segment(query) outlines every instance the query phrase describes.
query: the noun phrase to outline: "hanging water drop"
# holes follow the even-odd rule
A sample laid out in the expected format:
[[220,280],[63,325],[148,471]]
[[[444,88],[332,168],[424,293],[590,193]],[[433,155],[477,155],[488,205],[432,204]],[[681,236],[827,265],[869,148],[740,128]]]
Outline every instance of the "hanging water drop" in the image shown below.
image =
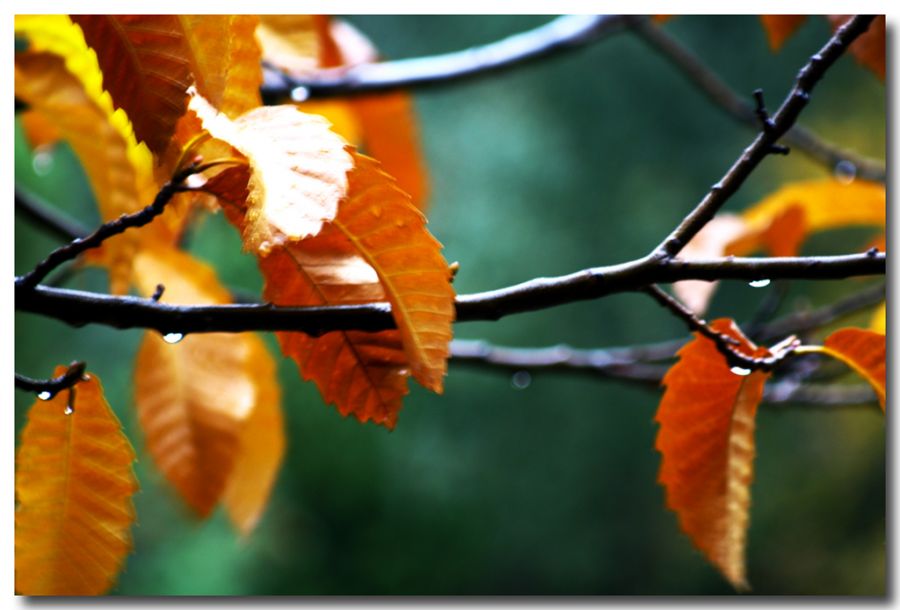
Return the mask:
[[843,160],[835,165],[834,172],[835,178],[840,182],[844,184],[850,184],[855,180],[857,173],[857,168],[851,161]]
[[185,337],[183,333],[172,332],[174,333],[168,333],[163,336],[163,340],[167,343],[171,344],[175,344],[179,342]]
[[68,403],[64,409],[64,414],[66,415],[70,415],[74,412],[74,408],[69,404]]
[[733,374],[740,376],[747,376],[753,372],[749,369],[737,366],[734,366],[730,369]]
[[526,389],[530,386],[532,378],[529,372],[521,369],[513,374],[511,380],[511,384],[514,389],[522,390]]
[[32,166],[35,173],[39,176],[45,176],[53,170],[54,164],[54,155],[45,149],[47,147],[39,147],[34,153],[32,159]]
[[309,98],[310,94],[309,88],[304,87],[300,86],[292,89],[290,96],[293,102],[298,103],[304,102]]
[[749,286],[756,288],[760,288],[768,286],[771,282],[771,279],[760,279],[749,282]]
[[42,391],[37,394],[37,398],[43,401],[51,400],[52,396],[53,396],[51,392],[44,390],[46,391]]

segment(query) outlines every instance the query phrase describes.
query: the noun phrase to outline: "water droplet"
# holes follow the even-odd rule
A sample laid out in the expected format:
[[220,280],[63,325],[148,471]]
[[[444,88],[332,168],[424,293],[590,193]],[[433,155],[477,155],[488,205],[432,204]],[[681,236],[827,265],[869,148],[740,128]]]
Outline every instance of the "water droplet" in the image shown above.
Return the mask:
[[857,173],[857,168],[851,161],[843,160],[835,165],[834,172],[835,178],[840,182],[844,184],[850,184],[855,180]]
[[48,391],[42,391],[37,394],[37,398],[43,401],[46,401],[51,399],[52,397],[52,393]]
[[207,184],[207,178],[200,174],[192,174],[184,180],[184,184],[189,188],[193,189],[197,189],[201,188]]
[[737,366],[734,366],[730,369],[733,374],[740,376],[747,376],[753,372],[749,369]]
[[184,338],[184,334],[180,333],[173,332],[173,333],[164,334],[163,339],[164,341],[170,344],[175,344],[179,342]]
[[524,370],[521,370],[516,372],[512,375],[511,382],[512,387],[519,390],[527,389],[530,386],[532,378],[529,372]]
[[74,409],[71,405],[67,404],[64,410],[64,414],[66,415],[70,415],[74,413]]
[[372,205],[374,206],[371,206],[370,210],[372,214],[375,218],[380,218],[382,214],[382,209],[381,207],[377,205]]
[[310,95],[309,89],[305,87],[295,87],[291,92],[291,97],[292,101],[298,103],[306,101]]
[[32,158],[32,166],[35,173],[40,176],[45,176],[53,170],[54,164],[54,155],[42,147],[36,150]]
[[760,288],[768,286],[771,282],[771,279],[760,279],[749,282],[749,286],[756,288]]

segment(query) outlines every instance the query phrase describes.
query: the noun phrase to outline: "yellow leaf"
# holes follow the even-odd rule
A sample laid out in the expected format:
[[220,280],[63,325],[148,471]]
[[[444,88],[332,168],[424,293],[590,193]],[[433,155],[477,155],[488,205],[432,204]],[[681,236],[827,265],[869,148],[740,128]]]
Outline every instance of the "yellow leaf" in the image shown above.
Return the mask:
[[[55,126],[76,152],[88,178],[98,204],[101,218],[106,222],[124,214],[135,212],[151,202],[156,190],[150,173],[149,156],[136,163],[135,159],[141,156],[140,149],[123,135],[121,126],[104,106],[88,93],[82,81],[68,71],[62,58],[54,54],[39,52],[17,53],[15,68],[15,94]],[[130,278],[131,258],[136,248],[136,234],[127,232],[106,244],[107,260],[110,267],[111,291],[119,294],[127,291]]]
[[886,338],[884,334],[858,328],[843,328],[829,335],[825,340],[822,352],[845,363],[867,381],[875,391],[882,409],[885,410],[886,388]]
[[[134,453],[115,415],[107,403],[97,376],[90,373],[89,379],[76,384],[72,413],[66,414],[69,393],[65,390],[49,401],[36,401],[31,407],[16,458],[15,564],[15,590],[21,595],[101,595],[112,587],[132,546],[130,529],[135,517],[131,496],[139,487],[132,470]],[[54,375],[61,375],[67,368],[59,366]]]
[[[679,361],[664,375],[663,384],[666,389],[655,419],[660,425],[656,446],[662,457],[659,479],[665,488],[667,505],[677,514],[680,526],[695,545],[735,588],[747,589],[745,560],[746,534],[749,522],[750,486],[753,475],[755,414],[769,373],[757,372],[744,376],[733,373],[723,356],[710,339],[698,335],[679,351]],[[768,351],[753,345],[740,332],[731,320],[721,319],[711,323],[712,328],[737,340],[742,353],[755,357],[768,355]]]
[[105,87],[110,93],[116,108],[123,108],[132,121],[137,138],[146,143],[155,154],[163,154],[174,131],[176,122],[186,109],[186,92],[192,81],[189,49],[183,29],[177,17],[169,15],[77,15],[72,18],[81,28],[88,43],[97,53]]
[[[268,431],[271,447],[259,448],[260,433],[247,431],[257,428],[259,419],[275,424],[281,420],[272,415],[272,409],[278,410],[279,390],[271,357],[258,337],[253,334],[210,333],[165,340],[153,332],[147,332],[140,348],[135,371],[135,398],[148,449],[159,468],[191,508],[200,516],[206,516],[220,500],[236,474],[247,468],[247,461],[263,465],[255,487],[245,482],[237,487],[248,496],[240,499],[236,520],[244,531],[249,530],[265,504],[270,486],[264,483],[266,479],[273,479],[280,460],[283,432],[279,426]],[[219,283],[210,267],[177,250],[160,248],[141,251],[135,262],[139,292],[148,297],[159,283],[166,286],[161,301],[178,304],[224,304],[230,301],[228,293]]]
[[251,168],[248,203],[243,236],[245,248],[264,256],[274,248],[319,233],[323,224],[335,218],[339,202],[348,195],[347,174],[353,166],[353,159],[344,141],[330,129],[327,121],[320,116],[304,114],[292,106],[263,107],[250,111],[233,122],[213,109],[202,97],[194,95],[190,104],[212,136],[230,144],[247,158]]
[[886,302],[882,302],[873,313],[869,325],[869,330],[886,336]]

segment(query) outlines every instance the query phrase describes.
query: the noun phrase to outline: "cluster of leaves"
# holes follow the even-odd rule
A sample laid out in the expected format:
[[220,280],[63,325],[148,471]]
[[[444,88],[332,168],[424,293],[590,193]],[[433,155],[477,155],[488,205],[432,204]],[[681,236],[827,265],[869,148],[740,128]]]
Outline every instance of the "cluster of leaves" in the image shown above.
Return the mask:
[[[405,93],[331,101],[263,106],[259,93],[264,62],[298,77],[324,67],[351,66],[378,60],[372,45],[347,24],[321,17],[155,16],[46,16],[16,17],[15,97],[28,105],[22,119],[34,145],[66,139],[80,158],[104,222],[141,211],[175,174],[190,173],[162,216],[87,253],[86,262],[107,268],[113,294],[130,291],[171,304],[228,304],[233,299],[210,267],[178,247],[189,223],[203,211],[221,209],[256,259],[265,281],[263,299],[277,305],[334,305],[389,301],[397,329],[378,332],[343,331],[314,336],[293,332],[276,332],[282,350],[340,413],[394,428],[411,377],[431,391],[442,392],[454,316],[452,273],[424,224],[425,173],[418,156],[410,100]],[[179,496],[201,518],[221,504],[240,533],[250,534],[262,514],[283,456],[285,441],[275,364],[260,338],[253,333],[184,335],[146,332],[135,365],[135,401],[148,452]],[[685,532],[736,588],[746,586],[744,559],[754,453],[754,417],[772,367],[743,369],[730,363],[728,350],[750,361],[776,362],[790,354],[823,353],[846,363],[872,384],[885,408],[884,307],[868,329],[845,328],[828,335],[822,346],[800,346],[792,339],[769,348],[756,346],[728,319],[717,320],[685,347],[663,381],[666,388],[658,413],[662,484]],[[98,594],[110,589],[130,548],[134,454],[92,372],[70,390],[34,403],[18,449],[16,483],[16,590],[24,594]],[[682,251],[685,258],[767,251],[776,256],[795,256],[809,233],[849,225],[885,225],[884,185],[828,180],[788,185],[740,215],[719,215]],[[702,313],[712,295],[712,284],[683,282],[674,290],[694,311]],[[764,18],[775,46],[784,41],[785,22]]]

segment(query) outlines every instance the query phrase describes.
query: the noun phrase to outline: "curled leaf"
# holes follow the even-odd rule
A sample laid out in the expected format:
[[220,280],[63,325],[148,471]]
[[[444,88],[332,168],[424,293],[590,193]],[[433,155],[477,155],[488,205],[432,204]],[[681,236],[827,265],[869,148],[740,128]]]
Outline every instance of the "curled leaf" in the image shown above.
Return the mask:
[[[106,401],[98,378],[92,372],[88,379],[77,384],[74,402],[70,406],[68,391],[62,391],[49,401],[38,400],[31,407],[16,459],[15,564],[15,590],[21,595],[101,595],[112,587],[132,546],[130,529],[135,517],[131,496],[139,489],[131,467],[135,456],[118,420]],[[63,375],[67,367],[59,366],[54,375]]]
[[845,363],[866,380],[875,391],[882,409],[885,410],[886,388],[886,336],[882,333],[856,328],[843,328],[829,335],[825,340],[822,351],[827,354]]
[[[667,506],[677,513],[680,526],[695,545],[735,588],[747,589],[745,559],[746,535],[749,521],[750,487],[753,475],[755,415],[768,374],[759,371],[746,375],[734,373],[712,341],[697,334],[694,339],[679,351],[679,361],[664,375],[663,384],[666,388],[656,416],[660,427],[655,446],[662,456],[659,480],[665,488]],[[756,347],[743,336],[731,320],[719,319],[710,324],[713,329],[738,341],[741,352],[754,357],[769,355],[767,350]]]

